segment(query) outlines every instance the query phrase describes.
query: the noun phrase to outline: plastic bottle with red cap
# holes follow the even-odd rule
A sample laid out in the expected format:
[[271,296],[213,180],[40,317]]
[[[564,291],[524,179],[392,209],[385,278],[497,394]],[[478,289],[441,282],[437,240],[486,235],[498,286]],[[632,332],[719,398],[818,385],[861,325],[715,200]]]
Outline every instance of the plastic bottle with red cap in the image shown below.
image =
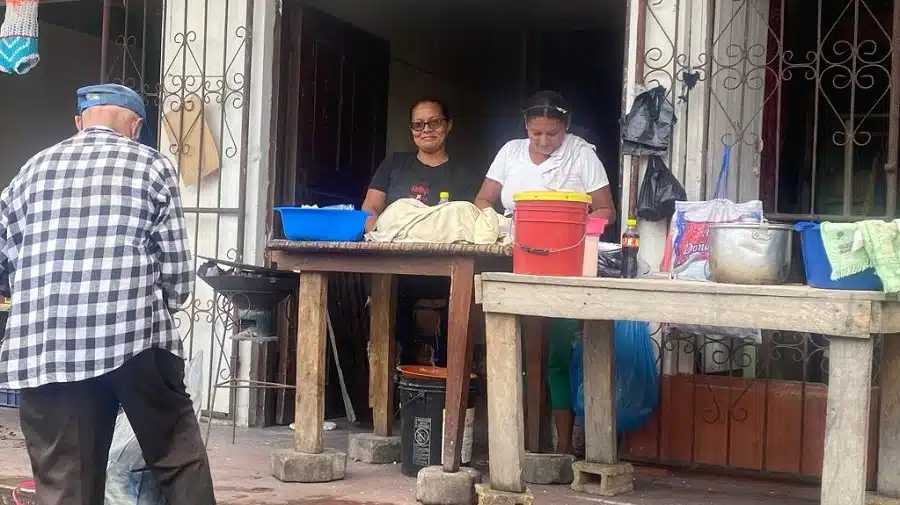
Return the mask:
[[627,227],[622,237],[622,265],[621,274],[622,278],[636,278],[638,275],[638,254],[640,243],[640,236],[637,227],[637,220],[632,218],[627,220]]

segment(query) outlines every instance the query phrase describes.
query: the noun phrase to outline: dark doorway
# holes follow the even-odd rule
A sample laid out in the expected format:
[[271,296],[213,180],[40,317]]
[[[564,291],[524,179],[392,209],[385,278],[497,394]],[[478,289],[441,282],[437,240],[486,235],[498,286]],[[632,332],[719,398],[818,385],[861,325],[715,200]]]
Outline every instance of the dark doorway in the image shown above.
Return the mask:
[[[621,96],[623,73],[624,36],[617,32],[592,29],[575,31],[550,31],[542,33],[539,38],[538,82],[529,83],[532,92],[542,89],[551,89],[559,92],[566,97],[573,109],[572,133],[579,135],[596,146],[598,156],[605,166],[616,208],[620,209],[619,175],[619,122],[621,115]],[[610,226],[604,240],[617,242],[618,227]],[[620,216],[626,213],[620,210]]]
[[[315,9],[286,3],[283,12],[278,117],[280,148],[277,153],[275,177],[275,204],[289,206],[314,203],[320,206],[343,204],[359,205],[374,171],[384,156],[390,48],[387,42]],[[365,304],[368,291],[362,275],[334,274],[329,283],[329,313],[337,338],[336,345],[355,410],[364,418],[369,414],[366,393],[368,374],[358,372],[367,369],[366,344],[368,334]],[[294,417],[294,394],[281,392],[275,398],[268,394],[257,424],[288,424]],[[277,368],[271,361],[265,372],[271,380],[294,383],[296,341],[288,338],[273,354],[277,356]],[[326,417],[344,416],[344,406],[336,368],[329,348],[326,387]],[[284,305],[278,319],[286,322],[285,334],[296,335],[296,306]],[[281,226],[276,222],[273,229],[280,232]]]
[[390,48],[387,42],[315,9],[296,5],[285,5],[285,25],[282,55],[282,83],[279,113],[284,116],[283,152],[279,201],[285,205],[315,203],[321,206],[344,203],[359,204],[363,197],[371,175],[384,156]]

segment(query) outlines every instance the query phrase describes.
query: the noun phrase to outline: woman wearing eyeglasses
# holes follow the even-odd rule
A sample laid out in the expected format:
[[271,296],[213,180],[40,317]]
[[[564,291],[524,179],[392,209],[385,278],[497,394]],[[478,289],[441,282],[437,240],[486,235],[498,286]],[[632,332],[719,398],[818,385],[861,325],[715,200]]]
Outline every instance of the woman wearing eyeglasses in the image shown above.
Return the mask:
[[[371,181],[361,209],[372,214],[366,222],[366,232],[372,230],[379,215],[391,204],[398,200],[406,198],[418,199],[428,205],[439,204],[441,192],[449,192],[452,200],[467,200],[472,196],[464,194],[468,189],[462,181],[466,172],[462,167],[450,160],[446,147],[447,138],[453,125],[449,110],[440,100],[428,98],[414,103],[410,111],[410,132],[417,151],[409,153],[393,153],[382,162]],[[434,342],[417,342],[418,334],[414,318],[415,304],[421,299],[446,299],[449,289],[449,279],[441,277],[420,277],[400,276],[398,281],[397,340],[400,346],[402,363],[407,364],[434,362],[439,366],[443,366],[446,358],[445,346],[436,335]],[[442,335],[446,335],[447,305],[441,311]]]
[[454,182],[453,173],[458,180],[464,171],[453,166],[446,149],[446,142],[453,125],[448,109],[441,101],[434,99],[426,99],[415,102],[410,112],[410,129],[417,151],[410,153],[395,153],[387,157],[381,164],[372,179],[361,209],[372,214],[366,224],[366,231],[371,231],[378,217],[389,205],[400,199],[407,198],[419,199],[430,206],[439,203],[441,192],[449,192],[452,199],[460,199],[460,195],[453,195],[459,184]]

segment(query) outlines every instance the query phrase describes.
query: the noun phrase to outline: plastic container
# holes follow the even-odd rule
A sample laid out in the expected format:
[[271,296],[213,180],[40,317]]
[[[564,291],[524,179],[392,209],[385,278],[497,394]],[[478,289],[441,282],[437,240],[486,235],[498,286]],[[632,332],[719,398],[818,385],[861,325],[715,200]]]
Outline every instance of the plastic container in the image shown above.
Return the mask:
[[627,226],[622,238],[622,261],[621,278],[637,278],[639,271],[638,255],[640,243],[640,236],[637,227],[637,220],[632,218],[627,220]]
[[[445,368],[427,366],[409,365],[397,367],[400,374],[398,388],[400,393],[402,426],[401,441],[401,471],[404,475],[415,477],[420,469],[429,466],[441,465],[442,459],[444,414],[447,372]],[[466,465],[471,464],[474,433],[475,399],[475,386],[470,382],[461,452],[461,464]]]
[[513,219],[514,229],[513,272],[520,274],[559,276],[581,276],[583,271],[584,253],[588,219],[588,210],[591,199],[587,194],[571,192],[525,192],[514,195],[515,207]]
[[835,281],[831,279],[832,267],[827,257],[821,235],[819,223],[811,222],[798,222],[795,226],[795,230],[800,233],[802,251],[808,286],[824,289],[870,291],[879,291],[883,289],[881,280],[872,268],[867,270]]
[[589,217],[586,229],[586,233],[582,275],[586,277],[598,277],[598,271],[597,267],[600,243],[600,238],[604,232],[608,222],[606,218],[593,217]]
[[12,390],[0,389],[0,407],[18,408],[20,404],[20,392],[16,390]]
[[280,213],[285,237],[289,240],[300,241],[358,241],[363,237],[366,219],[371,215],[366,211],[319,208],[279,207],[274,209]]

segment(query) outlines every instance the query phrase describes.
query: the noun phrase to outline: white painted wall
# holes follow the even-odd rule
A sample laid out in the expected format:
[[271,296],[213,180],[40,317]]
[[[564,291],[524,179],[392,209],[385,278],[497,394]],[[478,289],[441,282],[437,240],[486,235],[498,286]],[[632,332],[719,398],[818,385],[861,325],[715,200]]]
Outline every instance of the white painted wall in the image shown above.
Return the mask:
[[73,121],[76,105],[76,89],[82,86],[96,83],[100,75],[100,55],[101,39],[46,23],[41,23],[39,45],[41,60],[37,67],[24,76],[0,74],[0,170],[0,188],[5,187],[29,158],[38,152],[72,135],[76,131]]
[[[276,0],[229,1],[225,8],[187,0],[166,1],[164,70],[161,114],[177,110],[185,97],[193,93],[203,102],[205,124],[185,125],[184,128],[205,128],[212,132],[221,161],[218,171],[200,180],[197,185],[182,188],[185,209],[225,209],[225,213],[195,212],[186,215],[192,249],[196,255],[234,260],[234,252],[238,245],[238,217],[234,211],[240,206],[240,171],[246,169],[243,262],[260,265],[264,262],[265,221],[267,214],[269,135],[272,100],[272,73],[275,17],[281,3]],[[231,352],[231,343],[221,319],[210,321],[213,304],[213,291],[203,282],[198,280],[190,310],[180,316],[182,332],[192,336],[185,349],[192,354],[204,351],[206,390],[208,396],[210,377],[220,380]],[[245,75],[247,1],[254,1],[252,68],[250,75]],[[239,425],[247,425],[249,410],[249,390],[241,389],[236,392],[236,416]],[[240,379],[248,379],[250,366],[250,343],[243,343],[240,348],[238,369],[233,374]],[[177,166],[183,147],[174,146],[162,126],[161,151],[170,153]],[[214,412],[228,412],[230,398],[228,389],[220,389],[215,393]],[[245,107],[249,107],[249,131],[244,135],[242,121]],[[246,139],[247,159],[243,168],[241,159],[242,139]],[[223,365],[218,367],[223,341],[225,349]],[[251,83],[249,96],[245,96],[244,82]],[[208,397],[204,401],[204,408],[208,408]]]

